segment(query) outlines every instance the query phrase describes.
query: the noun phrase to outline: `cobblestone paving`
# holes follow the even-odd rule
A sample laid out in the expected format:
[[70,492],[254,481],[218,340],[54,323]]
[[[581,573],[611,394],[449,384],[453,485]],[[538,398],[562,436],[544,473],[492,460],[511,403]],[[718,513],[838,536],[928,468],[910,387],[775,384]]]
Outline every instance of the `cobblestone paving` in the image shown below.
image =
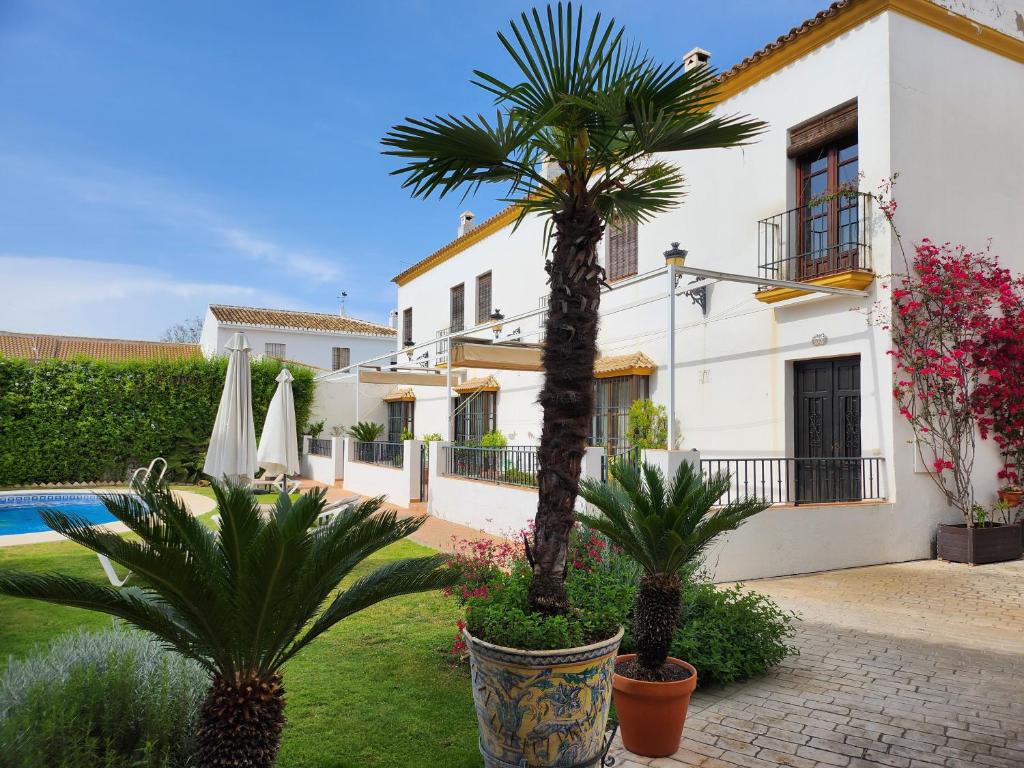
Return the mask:
[[680,750],[671,758],[644,759],[613,746],[617,768],[698,766],[702,768],[798,768],[886,766],[896,768],[1024,767],[1024,561],[976,568],[924,561],[747,583],[803,616],[796,642],[802,652],[762,679],[694,695]]

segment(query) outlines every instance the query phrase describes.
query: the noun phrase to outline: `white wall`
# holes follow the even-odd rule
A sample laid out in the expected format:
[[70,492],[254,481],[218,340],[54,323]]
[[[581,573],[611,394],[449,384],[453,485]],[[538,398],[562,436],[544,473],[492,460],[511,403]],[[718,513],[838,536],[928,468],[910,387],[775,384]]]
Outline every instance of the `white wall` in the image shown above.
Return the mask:
[[356,453],[353,438],[345,438],[344,485],[346,489],[365,496],[385,495],[386,501],[401,507],[409,507],[411,502],[419,497],[421,441],[409,440],[404,442],[403,466],[398,468],[352,460]]
[[332,436],[323,438],[331,441],[332,445],[331,456],[321,456],[308,453],[310,436],[306,435],[303,438],[303,446],[300,458],[300,471],[303,477],[327,484],[332,486],[336,481],[344,478],[344,456],[345,438]]

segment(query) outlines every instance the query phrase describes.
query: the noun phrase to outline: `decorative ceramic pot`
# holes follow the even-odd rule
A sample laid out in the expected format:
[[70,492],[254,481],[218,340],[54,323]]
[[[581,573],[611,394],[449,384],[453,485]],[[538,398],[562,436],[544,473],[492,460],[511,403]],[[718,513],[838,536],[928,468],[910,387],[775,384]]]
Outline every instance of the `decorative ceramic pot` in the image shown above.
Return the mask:
[[[614,697],[622,742],[626,749],[635,754],[647,757],[661,757],[673,755],[679,748],[690,698],[697,685],[697,670],[689,663],[670,657],[668,661],[689,670],[690,676],[682,680],[666,682],[651,682],[638,680],[618,674],[613,675]],[[619,657],[620,662],[635,659],[635,654],[625,654]]]
[[1012,507],[1020,506],[1024,497],[1024,491],[1015,491],[1002,490],[998,491],[998,499]]
[[611,696],[616,655],[623,633],[621,629],[614,637],[588,646],[546,651],[529,651],[497,646],[475,638],[464,630],[464,636],[469,649],[474,700],[480,734],[480,749],[486,768],[542,768],[560,766],[596,766],[600,763]]
[[1016,560],[1022,556],[1022,538],[1020,526],[988,523],[969,528],[964,524],[942,524],[938,525],[937,546],[937,557],[944,560],[975,565]]

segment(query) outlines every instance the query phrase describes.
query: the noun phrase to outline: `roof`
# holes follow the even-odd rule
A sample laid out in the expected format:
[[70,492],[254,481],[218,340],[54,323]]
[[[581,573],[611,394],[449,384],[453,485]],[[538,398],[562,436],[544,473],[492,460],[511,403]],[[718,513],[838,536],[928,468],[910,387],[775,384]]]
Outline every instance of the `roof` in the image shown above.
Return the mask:
[[482,391],[489,392],[494,392],[500,389],[499,381],[493,376],[483,377],[468,379],[461,384],[453,387],[454,391],[461,394],[473,393]]
[[[718,100],[728,99],[805,55],[884,11],[891,10],[956,37],[1024,64],[1024,42],[947,9],[930,0],[837,0],[820,12],[751,54],[719,76]],[[509,206],[476,227],[414,264],[391,280],[401,286],[474,244],[514,222],[518,214],[516,206]]]
[[66,359],[81,357],[112,361],[145,360],[177,360],[202,359],[202,354],[198,344],[102,338],[19,333],[0,331],[0,356],[6,356],[37,360]]
[[594,370],[595,378],[606,378],[618,376],[637,375],[649,375],[655,371],[656,365],[652,359],[642,352],[634,352],[628,354],[602,357],[595,361]]
[[396,336],[396,330],[388,326],[341,315],[285,310],[213,304],[209,308],[215,319],[220,322],[243,326],[254,326],[385,336]]
[[416,399],[414,391],[411,387],[399,388],[394,388],[385,395],[383,399],[386,402],[392,402],[415,401]]

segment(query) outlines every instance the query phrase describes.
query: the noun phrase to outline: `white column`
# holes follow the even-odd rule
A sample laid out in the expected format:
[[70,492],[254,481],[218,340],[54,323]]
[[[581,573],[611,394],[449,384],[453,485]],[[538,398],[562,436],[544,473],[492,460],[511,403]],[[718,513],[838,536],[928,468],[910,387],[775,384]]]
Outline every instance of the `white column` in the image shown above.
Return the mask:
[[667,272],[669,281],[668,308],[668,331],[667,335],[668,345],[668,374],[667,378],[668,382],[667,413],[668,418],[667,441],[667,448],[671,451],[676,447],[675,394],[676,390],[675,379],[675,324],[676,274],[676,266],[670,262]]
[[645,463],[660,467],[667,481],[671,482],[681,464],[686,463],[693,465],[698,471],[700,467],[700,453],[696,450],[679,451],[673,450],[649,449],[642,451],[641,459]]
[[421,451],[422,441],[413,439],[404,441],[403,450],[403,467],[409,483],[409,499],[419,499],[421,482]]
[[451,340],[449,337],[448,344],[448,355],[446,369],[446,400],[445,404],[446,412],[446,429],[444,437],[446,442],[451,442],[453,438],[453,416],[451,398],[452,400],[452,353]]

